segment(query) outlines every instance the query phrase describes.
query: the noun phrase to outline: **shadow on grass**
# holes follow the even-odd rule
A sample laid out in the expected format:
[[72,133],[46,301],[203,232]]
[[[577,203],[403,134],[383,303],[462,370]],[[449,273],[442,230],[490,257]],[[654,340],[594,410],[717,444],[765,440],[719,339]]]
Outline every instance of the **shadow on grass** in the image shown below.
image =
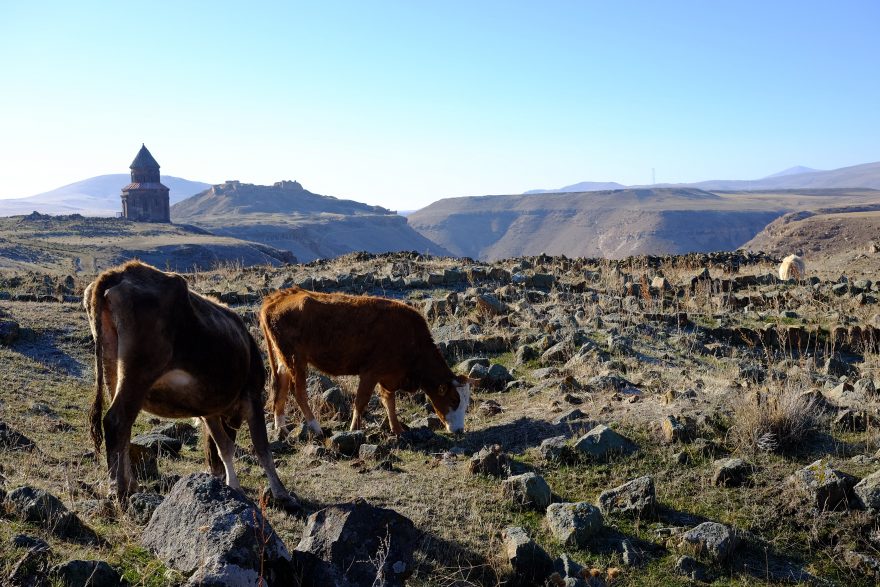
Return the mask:
[[486,445],[500,444],[506,452],[522,452],[529,448],[536,447],[543,441],[549,438],[562,435],[569,437],[576,437],[588,431],[596,423],[585,420],[557,424],[527,417],[523,417],[513,421],[466,433],[463,440],[459,445],[467,449],[475,451]]
[[20,338],[13,344],[11,348],[22,355],[53,370],[60,371],[67,375],[79,378],[83,377],[86,370],[85,366],[59,347],[51,337],[29,328],[22,328],[20,332]]

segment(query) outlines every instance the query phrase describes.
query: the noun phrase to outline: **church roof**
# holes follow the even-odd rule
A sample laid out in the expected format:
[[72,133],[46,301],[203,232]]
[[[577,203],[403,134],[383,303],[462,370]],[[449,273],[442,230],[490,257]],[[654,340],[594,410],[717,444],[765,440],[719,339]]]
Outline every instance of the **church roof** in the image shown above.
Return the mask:
[[140,168],[152,168],[159,169],[159,165],[143,143],[141,148],[130,166],[131,169]]
[[134,182],[129,184],[122,188],[122,191],[125,192],[136,190],[142,190],[155,191],[160,190],[169,191],[168,187],[159,182]]

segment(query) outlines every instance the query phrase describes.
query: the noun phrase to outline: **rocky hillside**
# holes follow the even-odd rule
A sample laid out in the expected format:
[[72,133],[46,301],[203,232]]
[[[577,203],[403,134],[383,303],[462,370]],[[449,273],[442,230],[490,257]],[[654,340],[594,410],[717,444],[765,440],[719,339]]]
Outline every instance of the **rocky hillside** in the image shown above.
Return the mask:
[[[789,584],[871,586],[880,581],[876,511],[880,510],[880,393],[880,284],[841,266],[810,272],[803,284],[776,279],[776,258],[739,252],[614,260],[534,256],[491,263],[429,258],[414,254],[354,254],[301,266],[230,268],[186,275],[192,289],[226,299],[258,336],[255,315],[263,294],[294,283],[322,291],[387,295],[420,309],[451,366],[475,382],[464,436],[447,435],[421,395],[398,394],[397,410],[410,429],[398,439],[389,433],[376,398],[365,413],[365,431],[348,432],[355,378],[310,375],[308,393],[328,438],[311,439],[299,424],[272,444],[281,480],[305,505],[299,517],[260,501],[265,481],[244,433],[234,460],[243,491],[234,491],[206,474],[199,434],[188,422],[160,420],[142,412],[135,423],[131,453],[141,489],[120,509],[107,494],[106,464],[89,450],[87,411],[93,394],[92,341],[78,297],[88,281],[78,276],[0,275],[0,570],[6,584],[63,584],[78,576],[101,576],[102,584],[163,585],[228,584],[373,586],[380,574],[386,585],[432,586],[562,585],[611,587],[703,584],[776,586]],[[879,253],[866,273],[878,275]],[[301,421],[291,401],[291,422]]]
[[405,218],[385,208],[311,193],[295,181],[283,181],[268,187],[231,181],[211,188],[173,206],[171,212],[173,221],[190,223],[207,229],[216,234],[264,243],[275,248],[287,250],[303,261],[333,257],[355,251],[379,252],[404,251],[448,255],[449,251],[429,240],[412,229]]
[[24,270],[78,274],[92,274],[130,259],[137,258],[160,267],[183,271],[227,265],[276,265],[296,261],[290,253],[261,244],[213,234],[191,226],[131,222],[117,218],[84,217],[79,215],[65,216],[51,216],[34,213],[26,216],[0,218],[0,269]]
[[880,204],[871,205],[821,209],[787,214],[774,221],[742,247],[748,250],[759,250],[782,254],[796,253],[806,257],[825,256],[854,251],[863,252],[871,252],[880,245]]
[[636,254],[657,254],[736,249],[751,239],[771,221],[789,211],[843,202],[880,201],[880,193],[869,190],[799,191],[772,193],[714,193],[692,188],[657,188],[557,194],[455,198],[441,200],[409,216],[410,225],[430,239],[457,254],[485,260],[543,253],[618,258]]

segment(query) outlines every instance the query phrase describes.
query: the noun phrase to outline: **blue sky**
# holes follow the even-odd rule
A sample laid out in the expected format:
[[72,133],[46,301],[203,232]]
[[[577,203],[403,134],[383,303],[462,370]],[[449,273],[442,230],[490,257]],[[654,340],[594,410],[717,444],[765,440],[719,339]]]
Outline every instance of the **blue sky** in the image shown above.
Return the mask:
[[826,169],[880,160],[880,2],[874,1],[455,2],[81,2],[2,2],[0,15],[0,197],[26,196],[97,174],[124,172],[144,141],[167,173],[210,183],[233,179],[260,184],[294,178],[312,191],[402,209],[414,209],[446,196],[512,193],[585,181],[650,182],[653,167],[659,182],[757,178],[797,164]]

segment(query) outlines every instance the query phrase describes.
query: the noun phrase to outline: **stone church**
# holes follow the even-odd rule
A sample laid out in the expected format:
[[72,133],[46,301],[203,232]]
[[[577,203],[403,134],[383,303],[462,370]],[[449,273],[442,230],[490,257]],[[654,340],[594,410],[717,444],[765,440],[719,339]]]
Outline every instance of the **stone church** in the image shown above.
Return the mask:
[[122,216],[130,220],[144,222],[159,222],[170,223],[170,210],[169,189],[160,182],[160,167],[146,147],[143,145],[130,166],[131,174],[131,183],[122,188]]

